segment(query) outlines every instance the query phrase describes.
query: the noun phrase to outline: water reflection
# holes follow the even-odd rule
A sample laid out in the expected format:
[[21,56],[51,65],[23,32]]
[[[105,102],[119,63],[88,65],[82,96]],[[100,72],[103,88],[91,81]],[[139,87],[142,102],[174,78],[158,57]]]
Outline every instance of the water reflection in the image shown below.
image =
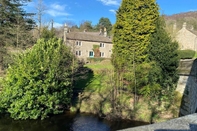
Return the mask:
[[147,123],[131,121],[119,121],[115,122],[104,120],[101,119],[93,115],[83,114],[78,114],[64,113],[66,114],[57,115],[44,120],[26,120],[24,121],[14,120],[6,116],[1,116],[0,121],[0,131],[114,131],[120,129],[142,125],[148,124]]
[[74,120],[72,127],[73,131],[110,131],[110,127],[105,123],[97,117],[96,116],[92,116],[81,114],[83,115],[78,115]]

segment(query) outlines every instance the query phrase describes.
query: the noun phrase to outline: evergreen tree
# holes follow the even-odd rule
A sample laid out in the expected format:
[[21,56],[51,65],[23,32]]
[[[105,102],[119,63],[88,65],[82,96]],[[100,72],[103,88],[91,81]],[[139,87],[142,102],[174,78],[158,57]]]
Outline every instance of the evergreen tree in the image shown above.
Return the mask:
[[[148,78],[149,83],[157,83],[161,88],[160,92],[161,91],[166,94],[162,94],[164,95],[167,95],[168,97],[172,96],[172,94],[175,88],[175,85],[178,79],[178,75],[177,70],[179,61],[178,52],[178,43],[172,40],[168,33],[165,30],[165,22],[163,18],[161,17],[157,20],[156,27],[156,31],[152,34],[151,35],[150,43],[148,47],[148,61],[150,62],[154,62],[154,68],[152,68],[152,74],[150,72],[149,80]],[[157,71],[153,71],[156,69],[158,69]],[[144,90],[145,92],[143,93],[146,93],[146,91]],[[157,75],[152,75],[154,74],[156,74]],[[148,94],[151,95],[151,94],[152,93]]]
[[44,29],[42,29],[40,38],[43,38],[47,40],[53,38],[55,38],[55,29],[53,28],[52,27],[50,31],[48,28],[48,26],[44,27],[42,28]]
[[[121,83],[119,80],[125,81],[125,80],[129,83],[128,87],[132,89],[136,93],[142,87],[147,84],[147,80],[145,76],[147,76],[151,67],[151,63],[146,63],[147,60],[148,46],[150,43],[150,38],[151,34],[155,32],[156,25],[156,21],[159,17],[158,6],[155,2],[155,0],[122,0],[122,3],[120,7],[117,12],[116,19],[117,19],[115,24],[113,27],[113,44],[112,64],[114,65],[118,80],[116,81],[118,82],[117,87],[120,87]],[[137,86],[137,91],[136,89]]]
[[[25,2],[29,2],[31,0],[1,0],[0,3],[0,16],[1,14],[0,23],[0,36],[1,42],[2,44],[13,45],[17,46],[20,43],[27,39],[27,37],[23,37],[27,34],[29,34],[28,32],[32,29],[35,23],[34,22],[31,18],[31,17],[33,14],[25,12],[22,7],[23,6]],[[24,38],[23,39],[23,40],[20,39]],[[29,35],[28,37],[30,37]]]
[[92,22],[90,21],[85,21],[81,23],[79,29],[82,31],[87,30],[85,31],[89,31],[93,30]]
[[115,24],[113,28],[113,35],[114,33],[113,42],[114,46],[113,47],[113,52],[112,61],[114,65],[118,70],[127,63],[133,61],[132,57],[134,52],[135,52],[135,62],[140,63],[144,62],[147,57],[147,47],[150,43],[150,34],[154,32],[155,30],[155,22],[156,20],[159,16],[158,7],[154,0],[142,0],[144,1],[138,0],[123,0],[121,5],[117,12],[116,19],[117,19]]
[[1,47],[0,56],[0,64],[4,63],[3,62],[4,55],[6,55],[6,46],[8,45],[20,47],[25,47],[29,44],[31,44],[34,42],[29,31],[32,29],[35,23],[34,22],[31,18],[32,15],[34,15],[30,13],[26,13],[22,8],[22,7],[25,3],[31,1],[29,0],[0,0],[0,43],[0,49]]

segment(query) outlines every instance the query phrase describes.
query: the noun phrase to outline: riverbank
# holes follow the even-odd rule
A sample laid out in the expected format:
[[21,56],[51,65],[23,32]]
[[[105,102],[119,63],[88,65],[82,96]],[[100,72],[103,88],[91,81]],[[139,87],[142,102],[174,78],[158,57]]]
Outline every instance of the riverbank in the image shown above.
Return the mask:
[[[85,67],[92,70],[87,72],[80,77],[80,79],[83,78],[77,85],[76,89],[82,89],[81,92],[78,92],[77,99],[71,108],[71,111],[75,111],[77,110],[81,112],[97,114],[101,117],[108,119],[126,119],[131,120],[142,121],[150,123],[154,123],[168,120],[174,118],[178,117],[180,104],[181,101],[180,94],[176,92],[173,94],[175,95],[174,100],[170,102],[165,100],[161,103],[153,101],[148,98],[144,98],[140,96],[135,97],[135,94],[130,93],[126,90],[121,89],[119,92],[115,92],[113,83],[114,83],[113,76],[114,78],[114,73],[113,68],[110,61],[102,61],[102,62],[87,64]],[[137,98],[135,102],[134,98]],[[113,95],[116,94],[116,96]]]

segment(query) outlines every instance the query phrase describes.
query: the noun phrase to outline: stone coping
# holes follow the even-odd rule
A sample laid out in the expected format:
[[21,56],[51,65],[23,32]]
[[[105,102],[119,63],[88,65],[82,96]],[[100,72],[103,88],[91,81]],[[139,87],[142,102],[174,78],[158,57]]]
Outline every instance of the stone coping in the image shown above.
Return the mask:
[[131,128],[120,130],[123,131],[197,131],[197,113],[196,113],[194,114],[193,114],[177,118],[169,120],[169,121],[153,124]]

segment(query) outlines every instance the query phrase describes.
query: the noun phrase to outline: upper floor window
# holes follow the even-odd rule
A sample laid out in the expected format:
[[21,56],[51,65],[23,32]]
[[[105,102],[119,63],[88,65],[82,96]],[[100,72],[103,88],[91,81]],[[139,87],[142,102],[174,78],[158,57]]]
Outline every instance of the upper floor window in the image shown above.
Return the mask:
[[100,47],[105,47],[105,44],[104,43],[100,43]]
[[82,42],[80,41],[76,41],[76,45],[78,46],[82,46]]

